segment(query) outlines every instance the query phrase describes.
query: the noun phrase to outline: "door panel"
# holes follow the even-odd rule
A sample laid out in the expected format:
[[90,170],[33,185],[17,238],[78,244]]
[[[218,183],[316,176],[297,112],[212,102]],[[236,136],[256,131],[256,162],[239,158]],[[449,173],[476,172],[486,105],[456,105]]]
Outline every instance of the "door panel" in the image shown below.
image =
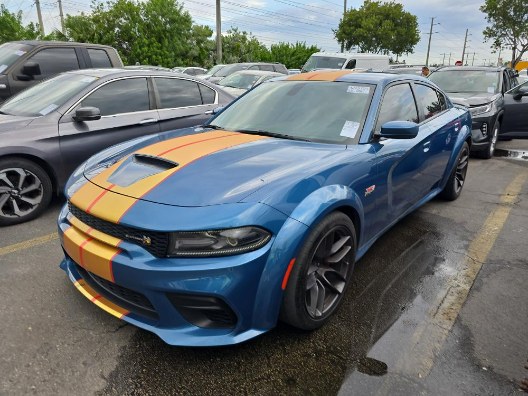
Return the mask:
[[[524,96],[517,100],[514,99],[512,93],[506,93],[504,96],[504,112],[503,121],[501,127],[501,134],[506,133],[511,133],[521,137],[525,136],[528,137],[528,96]],[[528,83],[524,83],[523,86],[528,87]]]

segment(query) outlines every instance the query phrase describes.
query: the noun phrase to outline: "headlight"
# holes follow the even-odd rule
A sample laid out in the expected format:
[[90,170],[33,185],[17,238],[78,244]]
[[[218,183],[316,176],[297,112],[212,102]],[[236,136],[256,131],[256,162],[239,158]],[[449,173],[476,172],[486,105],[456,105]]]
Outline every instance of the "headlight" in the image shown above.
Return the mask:
[[203,231],[191,232],[176,232],[171,234],[169,250],[168,255],[174,257],[196,257],[219,256],[232,255],[239,254],[255,250],[265,245],[271,239],[271,234],[267,231],[258,227],[248,226],[244,227],[222,230]]
[[472,117],[474,117],[478,115],[490,112],[492,110],[494,103],[495,102],[492,102],[485,105],[476,107],[469,108],[470,114],[471,112]]

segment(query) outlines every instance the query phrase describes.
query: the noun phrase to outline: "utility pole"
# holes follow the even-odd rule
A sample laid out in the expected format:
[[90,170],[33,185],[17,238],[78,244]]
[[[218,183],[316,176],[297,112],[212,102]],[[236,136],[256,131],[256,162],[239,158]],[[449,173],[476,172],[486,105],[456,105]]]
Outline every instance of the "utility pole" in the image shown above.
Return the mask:
[[473,52],[472,63],[471,62],[472,67],[474,64],[475,54],[477,53]]
[[[347,10],[347,0],[344,0],[344,4],[343,19],[344,21],[345,14]],[[341,51],[343,54],[344,50],[344,41],[341,45]]]
[[39,28],[40,30],[41,36],[44,36],[44,27],[43,22],[40,5],[40,0],[35,0],[35,4],[36,6],[39,24]]
[[445,59],[446,53],[442,53],[439,55],[443,55],[442,66],[446,65],[445,64]]
[[63,12],[62,1],[63,0],[58,0],[59,13],[60,17],[61,25],[61,30],[64,35],[65,33],[64,16]]
[[216,63],[218,64],[222,62],[222,46],[221,25],[221,13],[220,0],[216,0],[216,42],[217,58]]
[[468,34],[468,29],[466,29],[465,37],[464,42],[462,56],[462,65],[464,65],[464,60],[466,47]]
[[451,57],[452,53],[450,51],[449,55],[449,59],[448,64],[450,66]]
[[[426,59],[425,66],[428,66],[430,49],[431,44],[431,40],[433,32],[433,26],[439,24],[434,24],[434,21],[435,17],[431,17],[431,22],[429,36],[427,54]],[[436,31],[435,33],[437,33]]]

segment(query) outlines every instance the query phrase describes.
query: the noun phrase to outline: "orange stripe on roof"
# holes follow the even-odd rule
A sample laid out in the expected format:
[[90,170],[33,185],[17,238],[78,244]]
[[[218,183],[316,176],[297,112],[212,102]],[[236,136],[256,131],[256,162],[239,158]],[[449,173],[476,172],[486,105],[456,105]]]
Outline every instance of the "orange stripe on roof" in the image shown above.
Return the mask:
[[296,74],[296,75],[289,76],[286,80],[295,81],[334,81],[341,77],[352,73],[356,73],[358,71],[349,70],[325,71],[317,71],[305,73]]

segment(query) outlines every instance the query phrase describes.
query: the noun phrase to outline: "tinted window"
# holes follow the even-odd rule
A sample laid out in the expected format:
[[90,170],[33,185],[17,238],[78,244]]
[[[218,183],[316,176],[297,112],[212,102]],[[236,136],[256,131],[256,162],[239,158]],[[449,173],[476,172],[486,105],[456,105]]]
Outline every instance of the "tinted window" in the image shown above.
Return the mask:
[[418,115],[412,92],[409,84],[401,84],[389,87],[384,95],[378,118],[376,130],[380,130],[381,126],[385,123],[391,121],[407,121],[418,122]]
[[200,91],[196,82],[181,79],[171,78],[155,78],[156,84],[158,90],[160,102],[160,108],[172,108],[202,105],[202,101]]
[[288,71],[284,65],[280,64],[275,64],[274,67],[275,71],[284,74],[288,74]]
[[202,84],[198,84],[202,96],[203,104],[213,104],[215,101],[216,96],[216,92],[212,89]]
[[40,51],[28,59],[28,61],[39,63],[41,73],[40,77],[44,78],[45,77],[66,71],[79,69],[79,64],[74,48],[48,48]]
[[270,71],[273,72],[274,70],[272,65],[259,65],[260,70],[266,71]]
[[444,110],[445,110],[445,102],[444,104],[444,109],[437,94],[437,91],[427,86],[420,84],[415,84],[414,88],[415,88],[416,99],[419,109],[421,109],[424,118],[427,119],[432,117]]
[[194,76],[196,73],[195,69],[188,68],[190,69],[186,69],[184,72],[185,74],[192,75]]
[[88,53],[91,60],[92,66],[94,68],[108,68],[112,67],[110,60],[106,51],[98,49],[87,49]]
[[351,59],[351,61],[350,59],[346,65],[346,69],[354,69],[356,66],[356,59]]
[[99,108],[102,116],[125,113],[144,111],[149,110],[149,93],[146,78],[136,78],[120,80],[106,84],[97,90],[81,102],[81,107],[91,106]]

